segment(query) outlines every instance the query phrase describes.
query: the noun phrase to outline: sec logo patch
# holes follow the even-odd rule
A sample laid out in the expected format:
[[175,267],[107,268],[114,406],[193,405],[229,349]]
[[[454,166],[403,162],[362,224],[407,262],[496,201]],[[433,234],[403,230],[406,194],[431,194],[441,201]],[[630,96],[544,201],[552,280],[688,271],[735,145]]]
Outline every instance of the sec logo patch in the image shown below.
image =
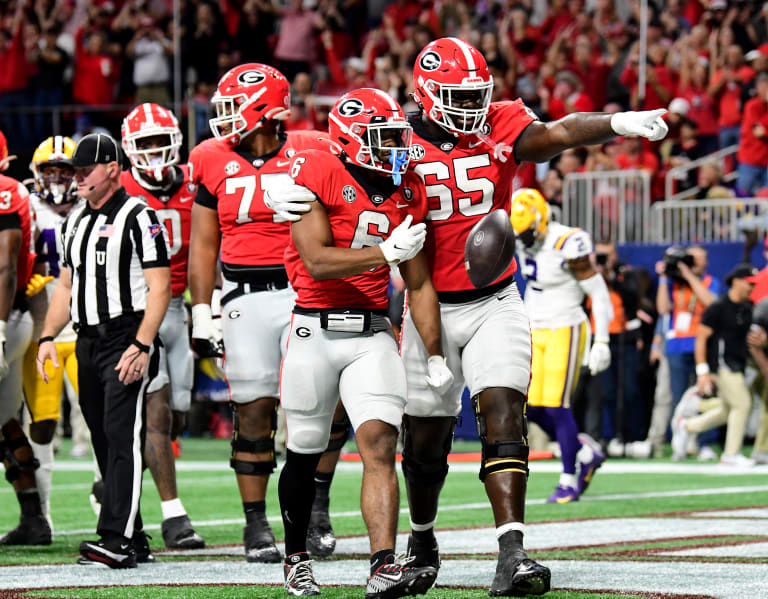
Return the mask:
[[353,203],[356,199],[356,191],[354,187],[350,185],[345,185],[342,191],[342,196],[345,202],[349,203]]
[[412,144],[409,149],[409,157],[411,161],[418,161],[422,160],[425,156],[425,151],[424,147],[419,144]]
[[224,170],[227,175],[233,175],[240,171],[240,164],[236,161],[229,161],[225,166]]

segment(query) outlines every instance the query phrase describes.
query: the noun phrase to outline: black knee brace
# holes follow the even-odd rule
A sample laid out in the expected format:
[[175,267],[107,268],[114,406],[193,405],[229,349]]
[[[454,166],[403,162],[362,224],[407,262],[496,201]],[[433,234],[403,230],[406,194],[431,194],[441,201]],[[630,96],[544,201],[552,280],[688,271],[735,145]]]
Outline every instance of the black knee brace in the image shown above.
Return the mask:
[[[251,438],[241,435],[239,431],[239,418],[236,405],[234,406],[233,437],[231,442],[232,452],[230,465],[237,474],[258,476],[271,474],[276,467],[274,435],[277,429],[277,422],[276,411],[271,414],[271,431],[269,437],[257,438]],[[270,452],[270,459],[258,461],[248,461],[235,458],[235,452],[256,453]]]
[[23,462],[19,461],[14,454],[15,451],[23,447],[27,447],[32,453],[32,449],[26,437],[22,436],[12,440],[6,440],[0,441],[0,454],[6,463],[5,476],[8,482],[12,483],[18,479],[25,471],[32,473],[39,468],[40,464],[34,456],[31,460]]
[[[325,451],[328,452],[337,451],[341,450],[350,436],[351,428],[351,424],[345,412],[343,420],[333,422],[331,427],[329,443]],[[335,438],[332,436],[339,435]]]
[[[527,430],[525,417],[523,414],[523,439],[515,441],[511,440],[506,440],[489,443],[487,439],[487,429],[485,416],[479,410],[479,396],[472,397],[472,403],[476,421],[477,431],[481,442],[482,452],[481,466],[479,476],[482,482],[490,474],[501,472],[516,472],[528,475],[528,465],[529,449],[527,441]],[[496,460],[491,465],[487,464],[490,459]]]
[[429,487],[442,484],[446,477],[449,469],[447,459],[452,443],[452,434],[447,435],[442,444],[440,455],[435,459],[422,459],[415,455],[412,436],[405,417],[402,426],[403,443],[402,460],[402,467],[404,478],[411,484],[416,486]]

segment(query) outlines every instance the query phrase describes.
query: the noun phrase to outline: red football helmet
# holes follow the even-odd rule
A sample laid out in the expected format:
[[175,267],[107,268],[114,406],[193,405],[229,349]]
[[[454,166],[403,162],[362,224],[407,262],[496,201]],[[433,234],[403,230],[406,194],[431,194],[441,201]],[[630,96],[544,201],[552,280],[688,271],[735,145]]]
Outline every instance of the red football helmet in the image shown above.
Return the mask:
[[209,120],[209,125],[214,136],[218,139],[224,140],[233,147],[237,146],[244,137],[262,125],[264,121],[269,119],[286,120],[290,113],[290,86],[288,80],[277,70],[267,65],[258,63],[247,63],[230,69],[220,80],[211,101],[216,111],[216,116]]
[[121,129],[122,146],[133,167],[151,176],[160,181],[171,166],[177,164],[179,160],[179,152],[182,142],[182,135],[177,119],[171,111],[154,103],[145,103],[136,107],[124,118]]
[[345,94],[338,100],[329,113],[329,133],[332,141],[347,155],[349,160],[358,166],[390,174],[398,185],[408,166],[408,154],[412,139],[412,129],[400,105],[388,94],[380,90],[369,88],[361,88]]
[[[446,129],[456,134],[471,134],[480,132],[484,124],[490,106],[493,83],[493,79],[482,54],[471,45],[457,38],[442,38],[429,43],[417,56],[414,66],[414,98],[429,118]],[[470,107],[461,107],[468,103]]]

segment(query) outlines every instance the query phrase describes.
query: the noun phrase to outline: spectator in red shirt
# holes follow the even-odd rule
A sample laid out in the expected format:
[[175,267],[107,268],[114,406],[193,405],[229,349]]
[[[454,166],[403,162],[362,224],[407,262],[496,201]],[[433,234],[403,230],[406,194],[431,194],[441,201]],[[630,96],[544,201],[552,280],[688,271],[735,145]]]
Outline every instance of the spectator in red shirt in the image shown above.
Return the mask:
[[[718,108],[719,144],[722,149],[731,145],[738,144],[741,120],[741,86],[751,80],[754,75],[754,71],[744,63],[744,55],[739,45],[732,44],[725,50],[724,66],[716,71],[710,80],[709,93],[718,100]],[[713,60],[717,59],[716,55]]]
[[756,85],[757,95],[745,104],[741,129],[741,137],[738,154],[739,161],[737,187],[741,192],[751,195],[759,189],[768,185],[768,73],[759,73],[756,78]]
[[700,145],[704,153],[711,153],[718,149],[717,105],[714,96],[709,93],[708,76],[709,61],[705,58],[696,55],[693,50],[684,47],[681,53],[680,81],[677,95],[687,100],[690,106],[687,117],[697,124]]
[[[24,14],[23,9],[24,4],[23,0],[17,0],[16,8],[8,32],[0,26],[0,114],[4,113],[3,107],[17,108],[28,104],[26,88],[28,82],[29,68],[26,55]],[[26,115],[12,113],[1,116],[0,125],[14,144],[20,144],[27,128]]]
[[621,144],[621,148],[615,159],[618,167],[621,170],[641,169],[648,170],[652,176],[658,172],[659,168],[659,161],[655,154],[649,150],[643,148],[642,138],[632,137],[625,137]]
[[[580,80],[584,91],[591,99],[593,107],[599,109],[606,105],[607,99],[607,82],[610,71],[619,56],[613,52],[608,56],[603,56],[601,52],[595,53],[593,45],[588,36],[582,35],[576,39],[573,52],[573,63],[569,68]],[[616,48],[616,44],[610,44],[611,48]]]
[[572,112],[592,112],[594,108],[591,98],[582,91],[582,84],[578,77],[569,71],[562,71],[555,76],[555,86],[550,97],[542,96],[542,111],[548,112],[551,120],[557,120]]
[[73,89],[73,98],[75,102],[92,106],[99,106],[108,105],[113,102],[116,84],[119,76],[117,63],[114,57],[109,54],[106,47],[107,39],[104,31],[97,29],[87,32],[81,28],[76,35],[75,46]]
[[673,96],[673,92],[677,87],[676,77],[665,64],[667,48],[659,43],[648,48],[648,65],[646,69],[646,81],[645,98],[641,105],[638,98],[638,67],[639,61],[638,56],[639,46],[637,45],[630,51],[626,66],[620,78],[621,83],[630,88],[631,104],[634,110],[648,110],[666,107]]

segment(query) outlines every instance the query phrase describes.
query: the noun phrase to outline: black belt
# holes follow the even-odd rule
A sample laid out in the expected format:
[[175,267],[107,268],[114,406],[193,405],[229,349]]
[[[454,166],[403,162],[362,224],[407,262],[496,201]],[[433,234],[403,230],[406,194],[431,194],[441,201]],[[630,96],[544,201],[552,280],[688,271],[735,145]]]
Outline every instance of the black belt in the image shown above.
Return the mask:
[[236,287],[222,296],[221,301],[222,306],[244,295],[251,293],[263,291],[271,291],[285,289],[289,286],[288,281],[271,281],[267,282],[258,282],[238,283]]
[[331,332],[354,333],[362,333],[387,331],[391,332],[391,325],[388,320],[387,310],[381,309],[347,309],[343,308],[317,309],[306,308],[295,305],[293,311],[294,313],[312,317],[320,317],[320,327]]
[[455,291],[445,291],[437,293],[439,302],[449,304],[456,304],[467,303],[490,296],[510,285],[514,279],[514,276],[510,276],[492,285],[479,289]]
[[131,328],[137,327],[143,318],[144,312],[136,312],[115,317],[97,325],[83,325],[79,323],[74,323],[73,328],[79,336],[90,338],[105,338],[117,332],[123,332]]

